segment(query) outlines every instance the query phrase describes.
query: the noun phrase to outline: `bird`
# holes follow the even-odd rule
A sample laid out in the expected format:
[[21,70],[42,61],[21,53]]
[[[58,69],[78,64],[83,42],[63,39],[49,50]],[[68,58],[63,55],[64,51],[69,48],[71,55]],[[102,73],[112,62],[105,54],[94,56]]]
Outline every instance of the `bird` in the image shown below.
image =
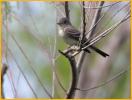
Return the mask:
[[[78,45],[80,41],[81,32],[74,27],[68,18],[64,17],[58,20],[60,21],[57,22],[58,26],[58,33],[60,37],[62,37],[65,43],[71,46],[76,45],[74,46],[78,46]],[[90,53],[90,50],[89,49],[93,50],[102,56],[105,57],[110,56],[108,54],[103,51],[92,45],[88,47],[89,48],[84,49],[84,51]],[[86,36],[82,41],[83,41],[82,44],[86,42],[87,40]],[[88,44],[86,44],[82,46],[84,46],[84,47]]]

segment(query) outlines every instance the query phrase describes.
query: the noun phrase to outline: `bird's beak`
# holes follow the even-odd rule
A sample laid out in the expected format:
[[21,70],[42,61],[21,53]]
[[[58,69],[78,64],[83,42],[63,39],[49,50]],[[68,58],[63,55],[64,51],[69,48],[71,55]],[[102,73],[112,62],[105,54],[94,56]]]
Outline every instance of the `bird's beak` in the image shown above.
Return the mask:
[[60,25],[60,22],[56,23],[59,25]]

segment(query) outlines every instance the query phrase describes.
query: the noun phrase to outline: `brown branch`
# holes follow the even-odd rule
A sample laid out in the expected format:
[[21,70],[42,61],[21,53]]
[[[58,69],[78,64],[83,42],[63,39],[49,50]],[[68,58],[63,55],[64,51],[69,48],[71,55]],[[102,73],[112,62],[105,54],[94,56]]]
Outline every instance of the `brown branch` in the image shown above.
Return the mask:
[[[86,37],[88,38],[92,35],[90,34],[94,34],[93,33],[96,28],[97,27],[93,25],[95,25],[95,22],[96,24],[98,17],[99,19],[100,14],[102,9],[100,8],[99,10],[98,8],[93,19],[93,21],[91,25],[92,28],[94,26],[94,27],[89,34],[88,33]],[[78,74],[80,74],[81,70],[82,63],[85,57],[83,56],[85,56],[85,52],[83,51],[80,55],[78,62],[77,61]],[[99,6],[103,6],[104,2],[105,1],[101,1],[99,4]],[[100,13],[98,13],[99,11]]]
[[82,2],[83,7],[82,11],[83,9],[83,31],[80,38],[80,48],[82,48],[83,41],[85,37],[86,27],[86,14],[84,6],[85,6],[85,1]]
[[[108,13],[109,11],[114,5],[112,5],[108,8],[110,9],[107,9],[107,10],[98,20],[93,26],[94,27],[91,27],[87,33],[87,34],[92,31],[95,26],[96,28],[96,25],[98,25]],[[91,37],[88,38],[88,41],[87,41],[82,45],[84,45],[88,42],[92,39],[92,37],[96,36],[97,33],[96,31],[96,34],[95,34]],[[121,10],[120,9],[120,11],[121,11]],[[102,29],[101,28],[101,30],[102,30]]]
[[70,13],[68,1],[66,1],[65,4],[65,12],[66,16],[70,21],[69,11]]
[[[102,9],[101,8],[96,10],[97,10],[94,17],[91,25],[92,28],[94,26],[94,28],[90,31],[90,33],[86,35],[86,38],[89,38],[91,36],[91,34],[93,34],[94,33],[94,31],[96,29],[96,25],[95,24],[96,24],[100,16],[100,14]],[[85,58],[85,52],[84,51],[82,52],[81,53],[79,57],[76,67],[77,65],[78,77],[79,77],[82,68],[82,65]],[[99,4],[98,4],[99,6],[103,6],[104,3],[104,1],[99,2]],[[76,80],[79,81],[79,78]],[[77,83],[79,83],[77,82]],[[95,26],[94,25],[95,25]]]
[[8,66],[5,64],[3,64],[1,75],[1,79],[2,91],[1,89],[2,93],[2,96],[1,94],[2,98],[5,98],[4,91],[3,93],[3,88],[4,76],[6,73],[8,69]]
[[113,31],[118,27],[119,27],[119,25],[126,21],[126,20],[130,18],[130,15],[129,15],[125,17],[120,21],[115,24],[114,25],[103,32],[92,40],[90,42],[88,45],[82,48],[83,50],[90,46],[91,45],[92,45],[104,37],[108,34]]
[[[86,28],[86,15],[85,8],[83,7],[83,37],[82,40],[85,36]],[[84,7],[85,5],[85,1],[83,1],[83,5]]]
[[65,53],[59,50],[59,52],[69,60],[71,66],[72,74],[72,78],[71,87],[70,87],[66,97],[68,99],[70,99],[74,97],[76,88],[77,86],[77,74],[76,63],[75,58],[70,55],[71,54]]
[[[84,43],[85,44],[93,39],[93,37],[94,37],[98,34],[107,26],[108,26],[112,19],[114,19],[115,16],[119,14],[118,13],[122,11],[122,9],[126,8],[129,4],[128,2],[127,4],[122,7],[116,11],[117,12],[113,15],[111,17],[107,23],[102,26],[101,24],[99,31],[98,29],[98,33],[97,31],[93,36],[88,39],[89,40]],[[106,16],[109,11],[112,7],[113,6],[115,6],[113,5],[111,6],[110,6],[108,10],[104,13],[102,17],[100,17],[100,19],[98,21],[87,33],[89,33],[96,25],[97,24],[105,17],[103,16]]]

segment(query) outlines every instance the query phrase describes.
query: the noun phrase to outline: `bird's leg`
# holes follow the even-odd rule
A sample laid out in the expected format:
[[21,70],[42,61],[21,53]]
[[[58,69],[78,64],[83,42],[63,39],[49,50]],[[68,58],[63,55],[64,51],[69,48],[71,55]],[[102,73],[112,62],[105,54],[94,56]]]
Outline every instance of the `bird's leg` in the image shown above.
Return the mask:
[[72,48],[74,52],[72,54],[73,57],[80,53],[81,50],[80,47],[77,46],[73,46]]
[[73,48],[69,47],[62,52],[64,53],[68,53],[72,51],[72,49]]
[[63,53],[68,53],[72,52],[76,50],[74,46],[69,46],[68,48],[63,51]]
[[63,53],[67,54],[65,53],[69,54],[68,53],[72,56],[74,57],[75,56],[80,53],[81,49],[79,46],[74,46],[76,45],[68,47],[65,51],[64,49]]
[[72,57],[74,57],[80,53],[81,51],[80,50],[75,52],[72,54]]

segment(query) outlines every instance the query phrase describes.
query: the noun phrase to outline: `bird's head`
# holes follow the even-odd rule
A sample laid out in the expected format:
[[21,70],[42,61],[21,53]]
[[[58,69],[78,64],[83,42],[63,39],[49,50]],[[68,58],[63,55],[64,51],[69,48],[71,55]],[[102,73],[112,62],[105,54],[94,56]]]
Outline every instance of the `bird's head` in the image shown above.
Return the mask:
[[61,18],[57,24],[60,26],[72,25],[71,24],[71,23],[68,18],[64,17],[65,18]]

